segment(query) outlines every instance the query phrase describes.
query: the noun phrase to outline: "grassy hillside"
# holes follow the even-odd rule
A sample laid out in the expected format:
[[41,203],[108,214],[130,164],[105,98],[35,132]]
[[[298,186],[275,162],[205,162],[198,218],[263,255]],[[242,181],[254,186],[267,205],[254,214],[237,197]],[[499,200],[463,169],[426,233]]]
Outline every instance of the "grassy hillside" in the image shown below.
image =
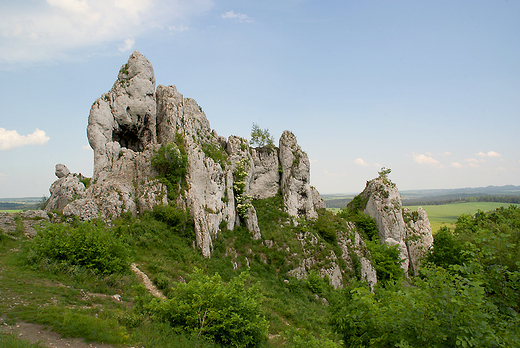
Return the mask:
[[[80,337],[89,342],[104,342],[116,347],[290,347],[298,348],[379,347],[402,346],[410,347],[445,346],[513,347],[520,343],[519,294],[517,281],[520,276],[519,234],[520,210],[513,208],[464,220],[454,235],[445,230],[434,250],[431,263],[425,263],[419,278],[403,278],[399,265],[397,249],[371,241],[368,232],[369,218],[352,212],[338,216],[323,210],[315,222],[300,220],[295,223],[283,210],[282,197],[254,201],[263,240],[252,240],[250,233],[242,226],[230,231],[221,226],[222,231],[214,241],[212,258],[204,258],[194,246],[194,226],[185,213],[168,206],[161,206],[139,217],[124,216],[108,225],[100,221],[85,223],[69,218],[66,224],[50,224],[33,239],[26,239],[20,230],[10,236],[0,230],[0,321],[10,325],[22,321],[41,324],[66,337]],[[354,258],[352,271],[338,260],[345,273],[345,290],[334,289],[315,270],[329,267],[331,253],[339,251],[335,233],[346,228],[349,219],[368,229],[360,231],[369,247],[363,252],[373,263],[381,280],[373,293],[359,278],[359,259]],[[460,212],[490,210],[492,205],[453,205],[430,215],[446,222]],[[143,287],[141,278],[131,271],[131,262],[147,275],[166,299],[155,298]],[[299,280],[286,273],[310,256],[316,261],[307,277]],[[297,238],[309,235],[306,250]],[[468,243],[471,247],[465,252],[460,248]],[[0,335],[5,342],[14,338]]]

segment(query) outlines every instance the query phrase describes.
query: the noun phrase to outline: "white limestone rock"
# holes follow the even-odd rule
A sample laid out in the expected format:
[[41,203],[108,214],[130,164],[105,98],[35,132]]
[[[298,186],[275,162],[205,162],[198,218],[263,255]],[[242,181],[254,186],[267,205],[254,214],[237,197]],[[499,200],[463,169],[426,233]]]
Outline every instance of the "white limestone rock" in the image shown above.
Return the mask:
[[410,265],[409,273],[413,275],[418,275],[421,259],[425,254],[433,245],[433,240],[434,242],[431,226],[426,211],[420,206],[416,212],[404,207],[403,216],[406,222],[407,229],[406,230],[406,245],[409,253]]
[[337,231],[337,240],[342,252],[342,257],[345,261],[350,269],[355,270],[350,252],[351,251],[356,255],[360,262],[360,267],[361,279],[367,282],[367,283],[372,290],[377,283],[377,276],[376,271],[370,260],[370,254],[363,240],[357,231],[353,223],[349,222],[348,224],[349,228],[348,231]]
[[114,146],[109,144],[116,142],[120,147],[142,152],[148,145],[157,143],[156,134],[156,116],[155,79],[152,65],[139,51],[134,51],[125,65],[121,69],[118,75],[118,79],[109,92],[98,98],[92,106],[89,117],[87,132],[89,143],[94,151],[94,178],[97,178],[98,174],[110,167]]
[[317,214],[314,208],[313,201],[313,196],[310,184],[310,163],[307,154],[301,150],[293,133],[284,130],[279,142],[279,159],[281,166],[282,173],[281,182],[281,190],[284,200],[286,211],[290,216],[299,217],[305,217],[311,219],[317,218]]
[[50,196],[47,202],[45,207],[45,211],[49,212],[55,210],[62,211],[64,207],[72,201],[78,198],[83,198],[85,195],[85,188],[84,184],[80,180],[80,176],[69,173],[68,175],[60,178],[53,183],[50,188]]
[[[386,242],[392,245],[397,245],[403,260],[402,267],[407,274],[413,274],[417,272],[418,262],[422,254],[422,250],[430,245],[433,238],[426,213],[421,208],[420,217],[414,223],[406,225],[403,215],[401,197],[396,185],[386,178],[379,177],[367,182],[364,190],[361,194],[362,198],[367,201],[364,212],[373,217],[376,221],[379,236],[382,243]],[[415,239],[412,244],[412,234]]]
[[253,162],[252,175],[249,192],[253,199],[264,199],[274,197],[280,189],[280,166],[278,158],[278,150],[275,148],[264,147],[262,148],[251,149],[251,155]]
[[63,164],[56,164],[55,169],[55,174],[58,178],[62,178],[68,176],[66,175],[70,174],[70,170]]

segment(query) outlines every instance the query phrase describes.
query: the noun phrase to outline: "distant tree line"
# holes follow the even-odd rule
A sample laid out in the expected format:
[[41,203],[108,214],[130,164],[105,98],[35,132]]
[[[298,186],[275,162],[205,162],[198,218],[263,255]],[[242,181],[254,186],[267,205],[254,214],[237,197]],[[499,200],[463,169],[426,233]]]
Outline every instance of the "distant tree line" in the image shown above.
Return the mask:
[[327,208],[338,208],[342,209],[346,207],[346,206],[351,200],[351,198],[343,198],[339,199],[335,199],[327,200],[325,201],[326,207]]
[[0,209],[3,210],[18,210],[27,209],[28,207],[28,205],[24,203],[16,203],[4,202],[0,202]]
[[441,205],[453,203],[481,202],[487,202],[510,203],[520,203],[520,196],[504,196],[483,195],[479,196],[459,197],[447,198],[441,198],[437,197],[416,199],[403,199],[402,202],[404,206],[429,205]]

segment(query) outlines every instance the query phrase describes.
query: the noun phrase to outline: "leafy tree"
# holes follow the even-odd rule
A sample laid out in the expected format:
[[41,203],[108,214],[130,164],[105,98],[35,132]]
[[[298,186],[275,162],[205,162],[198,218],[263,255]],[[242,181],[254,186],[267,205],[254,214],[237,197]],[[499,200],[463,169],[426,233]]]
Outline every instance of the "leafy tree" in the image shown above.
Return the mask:
[[484,290],[480,283],[451,273],[441,268],[430,268],[423,271],[424,279],[416,278],[412,286],[406,287],[399,286],[387,289],[381,287],[374,294],[367,288],[358,285],[345,289],[341,298],[331,305],[331,323],[334,329],[343,336],[347,347],[465,347],[473,346],[484,347],[496,347],[501,340],[497,335],[498,330],[493,329],[495,308],[486,302]]
[[253,123],[251,133],[251,138],[250,143],[252,146],[261,147],[267,147],[270,149],[274,149],[275,145],[274,144],[274,139],[272,135],[270,134],[268,129],[261,129],[257,124]]
[[384,178],[388,178],[388,176],[391,172],[391,170],[390,168],[382,167],[380,171],[378,172],[379,176],[379,177]]
[[373,264],[376,271],[378,281],[385,285],[399,280],[403,277],[404,273],[401,265],[403,261],[400,257],[400,252],[397,245],[390,245],[387,243],[380,244],[378,240],[374,241],[367,241],[367,246],[369,249]]
[[148,304],[143,305],[143,309],[155,314],[173,327],[182,329],[198,337],[203,337],[228,347],[253,347],[267,339],[268,323],[261,311],[262,297],[255,285],[249,285],[250,277],[249,272],[243,272],[238,276],[234,278],[227,284],[223,283],[218,273],[212,276],[204,275],[201,270],[195,270],[188,283],[177,283],[172,292],[172,297],[164,302],[155,299]]
[[451,265],[462,265],[467,258],[466,254],[463,251],[463,245],[459,240],[455,238],[451,231],[448,227],[444,226],[439,229],[439,230],[434,237],[434,243],[432,252],[426,256],[426,260],[433,263],[438,266],[447,268]]

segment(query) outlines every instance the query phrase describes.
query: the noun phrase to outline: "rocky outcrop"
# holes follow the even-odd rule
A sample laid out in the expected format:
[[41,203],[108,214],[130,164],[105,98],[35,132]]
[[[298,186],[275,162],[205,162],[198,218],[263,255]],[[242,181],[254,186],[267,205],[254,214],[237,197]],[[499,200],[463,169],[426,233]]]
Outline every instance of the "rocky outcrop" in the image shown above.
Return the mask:
[[[261,238],[256,212],[250,200],[268,198],[282,192],[287,212],[294,217],[317,218],[315,206],[323,207],[319,194],[310,187],[310,167],[308,157],[299,147],[293,134],[285,131],[280,140],[280,148],[273,147],[252,149],[246,139],[234,136],[225,139],[212,130],[203,109],[192,99],[183,97],[174,86],[159,86],[155,90],[155,78],[152,64],[136,50],[121,68],[113,87],[94,102],[89,113],[87,132],[89,143],[94,152],[94,167],[92,180],[77,174],[72,174],[62,165],[56,168],[58,179],[51,187],[51,196],[45,210],[62,210],[64,215],[75,215],[84,220],[99,218],[110,220],[124,213],[138,214],[159,204],[174,204],[189,211],[194,222],[197,245],[205,256],[211,256],[212,242],[222,227],[232,229],[239,224],[244,224],[250,232],[253,239]],[[152,165],[152,160],[163,147],[169,149],[166,160],[172,162],[171,154],[185,158],[185,178],[169,187],[159,180],[160,170]]]
[[409,261],[409,273],[413,275],[418,275],[419,268],[421,259],[433,244],[433,238],[432,231],[427,214],[423,208],[419,207],[417,211],[412,211],[407,208],[403,208],[403,217],[406,224],[406,235],[405,240],[408,251]]
[[94,151],[94,180],[102,171],[109,171],[112,161],[122,147],[138,152],[144,150],[148,145],[156,143],[156,115],[155,78],[152,65],[143,55],[135,51],[124,66],[120,69],[117,80],[110,91],[96,100],[91,109],[88,120],[87,133],[89,143]]
[[388,178],[380,176],[368,182],[363,192],[360,194],[362,199],[366,203],[364,212],[374,218],[376,222],[381,243],[388,243],[392,245],[398,245],[403,262],[401,267],[409,274],[415,274],[418,268],[418,263],[423,254],[423,252],[431,246],[433,242],[433,238],[426,212],[421,208],[416,212],[405,212],[406,222],[403,213],[401,198],[400,194],[395,184],[391,182]]
[[0,212],[0,234],[4,233],[13,238],[17,238],[17,236],[22,234],[28,237],[33,237],[37,234],[37,229],[42,227],[44,223],[51,221],[48,215],[45,211],[39,210],[30,210],[19,213],[14,213]]
[[355,228],[354,223],[349,223],[349,230],[346,232],[342,231],[338,231],[337,240],[338,238],[338,244],[341,248],[342,252],[342,257],[347,264],[348,268],[355,270],[354,262],[353,258],[355,257],[359,263],[359,268],[360,278],[367,283],[367,284],[372,290],[377,283],[377,276],[376,271],[371,262],[369,252],[363,240]]
[[313,195],[310,184],[310,163],[307,154],[303,152],[298,144],[295,135],[288,131],[284,131],[279,142],[279,157],[282,174],[281,181],[281,189],[284,200],[286,211],[292,216],[304,216],[311,219],[318,218],[313,203]]

